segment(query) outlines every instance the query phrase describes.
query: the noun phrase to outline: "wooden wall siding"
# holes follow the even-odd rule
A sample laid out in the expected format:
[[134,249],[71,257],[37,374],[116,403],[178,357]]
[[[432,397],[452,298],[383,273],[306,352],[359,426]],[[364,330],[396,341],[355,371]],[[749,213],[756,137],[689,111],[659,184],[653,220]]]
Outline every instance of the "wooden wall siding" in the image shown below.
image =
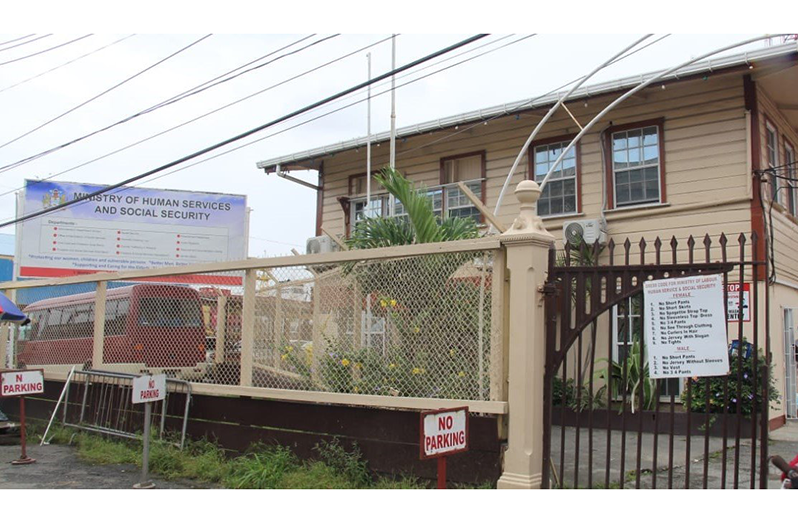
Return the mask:
[[[302,458],[318,458],[313,447],[323,440],[331,441],[335,436],[348,449],[356,442],[372,470],[382,474],[411,475],[435,480],[437,472],[436,460],[419,460],[419,413],[414,411],[328,405],[247,398],[193,395],[187,432],[190,438],[197,439],[204,437],[231,451],[243,452],[254,442],[287,446]],[[448,458],[447,476],[450,481],[477,484],[497,481],[501,471],[501,443],[496,416],[470,416],[470,451]],[[44,425],[48,421],[63,386],[62,382],[46,381],[44,395],[31,396],[26,399],[26,415]],[[81,400],[77,388],[73,387],[70,394],[70,417],[79,415]],[[168,419],[167,428],[179,431],[183,413],[175,413]],[[18,416],[18,400],[3,403],[3,410],[14,418]]]
[[[776,204],[773,209],[774,241],[776,272],[779,279],[798,284],[798,220],[791,216],[787,208]],[[757,93],[760,115],[760,143],[761,147],[760,156],[762,169],[767,167],[766,120],[777,128],[779,150],[778,165],[784,164],[784,150],[783,145],[785,136],[793,145],[798,148],[798,132],[792,128],[764,90],[758,88]],[[766,197],[765,213],[768,209],[771,192],[769,185],[765,192]],[[779,194],[781,202],[786,202],[786,192],[782,189]]]
[[[657,86],[625,102],[583,138],[581,147],[582,213],[571,219],[597,217],[602,205],[602,175],[599,133],[612,122],[615,126],[664,116],[664,137],[667,204],[672,207],[722,200],[741,199],[747,197],[746,131],[742,76],[734,73],[670,85],[664,90]],[[438,183],[440,157],[486,150],[486,204],[491,210],[495,207],[501,187],[519,149],[545,110],[523,113],[519,118],[508,116],[471,128],[447,129],[397,142],[397,168],[416,182],[431,186]],[[664,236],[724,232],[728,235],[750,232],[750,205],[738,203],[677,214],[668,209],[662,216],[639,217],[629,210],[607,214],[611,234],[616,237],[654,233]],[[365,147],[325,158],[325,189],[322,221],[328,231],[339,234],[344,232],[343,212],[336,198],[348,195],[347,180],[350,175],[365,172]],[[529,159],[524,157],[505,197],[499,217],[508,225],[520,210],[512,192],[516,184],[529,175]],[[549,121],[539,139],[578,132],[577,125],[561,110]],[[583,125],[617,96],[590,99],[586,108],[583,102],[576,102],[568,107]],[[372,148],[375,170],[388,163],[388,143]],[[559,239],[564,218],[546,219],[548,229]]]

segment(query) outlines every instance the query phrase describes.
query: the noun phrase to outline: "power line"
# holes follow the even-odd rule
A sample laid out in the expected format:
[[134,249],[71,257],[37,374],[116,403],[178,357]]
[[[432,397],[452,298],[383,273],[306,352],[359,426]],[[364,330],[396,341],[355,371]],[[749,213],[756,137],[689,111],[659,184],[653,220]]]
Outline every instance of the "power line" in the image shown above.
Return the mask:
[[[86,38],[93,35],[89,34],[83,36],[59,45],[28,55],[24,56],[4,62],[0,63],[0,66],[16,62],[39,55],[43,54],[50,51],[66,46]],[[50,36],[49,34],[45,36]]]
[[[256,62],[289,48],[313,36],[309,35],[282,47],[244,65],[238,67],[159,103],[97,130],[41,152],[4,166],[0,167],[0,173],[7,171],[43,157],[122,124],[198,93],[206,89],[220,84],[207,85],[215,81]],[[280,56],[262,65],[267,65],[287,56],[306,49],[332,37],[328,37],[312,43],[300,49]]]
[[[0,52],[15,48],[19,46],[27,44],[52,35],[53,34],[49,34],[27,41],[28,42],[23,42],[13,46],[10,46],[4,49],[0,49]],[[36,35],[34,34],[30,34],[25,36],[10,40],[0,43],[0,46],[23,40]]]
[[[197,88],[181,97],[174,100],[171,100],[156,107],[156,108],[173,103],[186,97],[194,95],[221,84],[239,77],[250,72],[257,70],[281,59],[293,55],[331,39],[340,36],[340,33],[322,38],[301,48],[284,54],[274,59],[262,64],[260,64],[244,71],[201,88]],[[284,49],[291,46],[290,45],[283,48]]]
[[[154,177],[137,185],[119,187],[112,194],[118,194],[126,190],[139,187],[145,183],[151,182],[226,155],[254,144],[302,126],[327,116],[364,102],[368,98],[363,98],[354,102],[301,122],[266,136],[193,163]],[[513,44],[531,38],[534,34],[521,38],[497,48],[491,49],[477,55],[419,77],[396,86],[396,90],[439,73],[493,52]],[[481,45],[473,49],[480,49],[489,45],[497,43],[508,37],[501,37],[487,44]],[[390,92],[390,88],[371,96],[375,98]],[[373,46],[388,40],[389,37],[366,47]],[[439,65],[451,60],[447,58],[433,65]],[[416,70],[416,72],[428,69],[433,66],[427,66]],[[455,58],[462,56],[468,52],[454,54]],[[353,93],[338,100],[344,100],[353,96]],[[406,78],[413,73],[399,76],[399,78]],[[349,54],[355,54],[365,49],[360,49]],[[54,175],[36,182],[44,181],[55,176]],[[82,205],[89,202],[85,201],[76,205]],[[13,191],[0,194],[3,196]],[[71,169],[80,168],[82,165]]]
[[101,47],[83,55],[36,75],[9,86],[0,90],[0,93],[6,91],[40,77],[72,63],[76,62],[81,59],[103,50],[123,41],[135,35],[129,35],[116,41]]
[[91,102],[96,100],[159,65],[190,48],[212,35],[208,34],[166,57],[153,64],[91,98],[59,115],[27,132],[5,143],[0,145],[0,149],[17,141],[48,125],[69,114]]
[[[282,81],[230,103],[165,130],[127,145],[103,155],[92,159],[88,161],[70,168],[34,181],[36,183],[47,181],[79,168],[84,167],[95,162],[109,157],[113,155],[168,133],[179,128],[194,122],[270,90],[285,84],[340,61],[391,39],[391,36],[360,48]],[[1,197],[25,188],[24,186],[0,193]],[[296,44],[297,42],[288,46],[289,47]]]
[[110,191],[165,170],[247,137],[316,108],[396,74],[409,69],[471,43],[487,36],[486,34],[478,34],[430,54],[398,68],[356,85],[271,121],[267,123],[183,157],[141,174],[132,177],[94,192],[86,194],[73,200],[47,209],[43,209],[1,224],[0,228],[22,222],[42,215],[51,213],[86,200],[90,200]]
[[[368,98],[364,98],[301,122],[271,134],[241,145],[231,149],[155,177],[146,182],[154,181],[176,173],[236,151],[267,139],[297,128],[343,110],[365,102]],[[532,37],[533,35],[528,35],[497,48],[491,49],[480,54],[469,58],[419,77],[396,86],[396,90],[439,73],[493,52],[500,49]],[[391,89],[387,89],[371,96],[375,98],[391,92]],[[136,185],[131,187],[124,187],[113,194],[117,194],[129,188],[137,187]],[[446,60],[436,63],[440,66]],[[504,38],[491,42],[494,43],[504,39]],[[461,56],[466,53],[461,53],[457,56]]]

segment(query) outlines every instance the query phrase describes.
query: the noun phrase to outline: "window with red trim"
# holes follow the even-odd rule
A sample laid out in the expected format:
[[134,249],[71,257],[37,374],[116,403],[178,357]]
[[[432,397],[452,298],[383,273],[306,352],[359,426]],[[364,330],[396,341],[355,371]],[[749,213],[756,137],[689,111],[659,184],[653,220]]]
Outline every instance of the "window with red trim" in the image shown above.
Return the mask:
[[[578,193],[578,146],[571,148],[549,177],[538,202],[537,208],[539,216],[552,216],[572,214],[578,212],[579,208]],[[562,140],[532,146],[532,162],[531,171],[536,182],[541,183],[562,152],[570,142],[570,140]]]
[[610,208],[655,204],[665,202],[665,180],[663,134],[663,119],[654,120],[613,127],[607,130],[605,149],[607,156],[606,162],[607,168],[608,200]]

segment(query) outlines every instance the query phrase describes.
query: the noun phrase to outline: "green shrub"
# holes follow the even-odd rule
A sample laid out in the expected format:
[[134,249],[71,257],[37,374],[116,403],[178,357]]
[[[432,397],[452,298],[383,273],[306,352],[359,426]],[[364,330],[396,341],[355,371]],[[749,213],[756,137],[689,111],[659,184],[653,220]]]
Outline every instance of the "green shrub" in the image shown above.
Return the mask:
[[[741,355],[739,350],[729,356],[730,370],[728,377],[726,409],[724,406],[724,384],[726,376],[700,378],[692,378],[691,397],[688,402],[686,387],[682,393],[681,398],[685,406],[693,412],[706,413],[706,395],[708,389],[710,400],[710,413],[735,413],[739,412],[746,417],[750,417],[754,409],[760,413],[766,410],[771,402],[779,403],[779,395],[774,383],[774,377],[771,372],[768,381],[768,392],[766,400],[762,394],[762,379],[768,369],[764,355],[759,351],[756,377],[758,384],[754,380],[754,364],[753,357]],[[738,385],[741,391],[738,397]],[[738,365],[740,366],[739,375],[738,380]]]

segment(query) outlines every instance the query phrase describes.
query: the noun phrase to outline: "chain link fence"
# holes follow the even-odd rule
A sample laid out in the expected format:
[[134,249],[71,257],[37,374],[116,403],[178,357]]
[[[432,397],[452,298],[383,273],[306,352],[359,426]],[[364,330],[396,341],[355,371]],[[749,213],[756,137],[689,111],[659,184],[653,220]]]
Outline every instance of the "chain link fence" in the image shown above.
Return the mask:
[[15,364],[20,367],[73,366],[133,373],[158,372],[196,383],[366,395],[502,401],[502,311],[503,257],[498,264],[495,249],[373,259],[355,259],[334,255],[326,259],[347,259],[320,264],[303,263],[313,257],[297,256],[295,266],[265,261],[262,267],[223,272],[161,276],[156,280],[117,280],[63,285],[49,279],[45,285],[16,289],[16,301],[31,318],[31,324],[16,328],[11,342]]

